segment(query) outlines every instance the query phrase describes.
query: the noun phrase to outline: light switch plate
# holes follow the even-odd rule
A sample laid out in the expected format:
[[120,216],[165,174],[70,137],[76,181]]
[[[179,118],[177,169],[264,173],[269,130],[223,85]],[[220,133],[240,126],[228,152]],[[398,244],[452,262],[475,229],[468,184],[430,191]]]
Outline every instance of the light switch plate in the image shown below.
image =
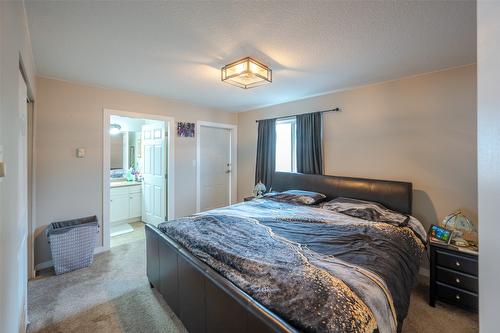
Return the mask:
[[77,148],[76,153],[77,158],[84,158],[86,153],[85,148]]
[[3,146],[0,145],[0,178],[6,177],[5,176],[5,164],[3,160]]

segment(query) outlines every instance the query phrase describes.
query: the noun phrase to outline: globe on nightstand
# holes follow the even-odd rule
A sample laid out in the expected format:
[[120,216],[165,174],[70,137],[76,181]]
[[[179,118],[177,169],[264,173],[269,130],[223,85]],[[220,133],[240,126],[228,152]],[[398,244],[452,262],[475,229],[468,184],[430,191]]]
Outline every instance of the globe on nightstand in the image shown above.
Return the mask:
[[[475,237],[476,231],[474,226],[471,222],[460,210],[445,217],[441,223],[441,226],[445,228],[453,231],[452,241],[455,245],[460,246],[466,247],[473,244],[469,244],[474,240],[470,239]],[[463,239],[468,237],[469,241],[465,239]]]

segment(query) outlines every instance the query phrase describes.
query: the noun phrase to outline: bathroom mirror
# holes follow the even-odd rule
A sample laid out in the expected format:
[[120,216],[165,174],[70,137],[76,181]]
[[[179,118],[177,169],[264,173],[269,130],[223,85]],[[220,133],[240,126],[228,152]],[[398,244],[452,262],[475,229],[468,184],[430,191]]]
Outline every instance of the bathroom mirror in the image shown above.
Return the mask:
[[126,168],[126,164],[124,164],[124,141],[125,133],[117,133],[119,134],[110,135],[110,164],[111,170],[122,169]]
[[111,154],[110,159],[111,165],[110,163],[111,170],[137,168],[138,159],[140,159],[140,132],[138,133],[131,131],[127,132],[121,132],[110,136],[110,150]]

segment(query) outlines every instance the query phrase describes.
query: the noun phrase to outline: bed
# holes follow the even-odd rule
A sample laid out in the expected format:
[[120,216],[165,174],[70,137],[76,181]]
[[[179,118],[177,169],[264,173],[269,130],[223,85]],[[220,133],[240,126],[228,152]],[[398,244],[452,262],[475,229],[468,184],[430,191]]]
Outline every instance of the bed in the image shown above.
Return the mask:
[[[156,227],[146,225],[147,251],[147,273],[151,286],[157,288],[173,311],[181,320],[189,332],[297,332],[301,331],[350,332],[399,332],[408,310],[410,293],[416,281],[421,254],[425,247],[425,232],[418,221],[411,217],[412,187],[410,183],[369,179],[284,173],[275,173],[273,180],[273,190],[280,191],[296,189],[323,193],[326,197],[324,203],[336,198],[335,204],[304,205],[265,198],[226,207],[163,223]],[[381,222],[368,221],[356,214],[366,211],[353,199],[378,203],[403,216],[399,223],[396,218]],[[332,208],[354,207],[354,215],[348,215],[353,209],[332,212]]]

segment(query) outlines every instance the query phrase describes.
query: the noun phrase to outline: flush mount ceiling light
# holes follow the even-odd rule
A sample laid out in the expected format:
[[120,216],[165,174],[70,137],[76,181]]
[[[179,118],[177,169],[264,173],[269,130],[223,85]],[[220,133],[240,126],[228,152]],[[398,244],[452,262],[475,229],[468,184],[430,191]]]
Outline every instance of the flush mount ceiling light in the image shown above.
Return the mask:
[[221,80],[228,83],[244,89],[248,89],[272,82],[272,70],[267,66],[249,57],[245,58],[224,66],[221,70]]
[[121,130],[121,126],[118,124],[112,124],[110,125],[110,129],[109,131],[111,135],[115,135],[119,134]]

